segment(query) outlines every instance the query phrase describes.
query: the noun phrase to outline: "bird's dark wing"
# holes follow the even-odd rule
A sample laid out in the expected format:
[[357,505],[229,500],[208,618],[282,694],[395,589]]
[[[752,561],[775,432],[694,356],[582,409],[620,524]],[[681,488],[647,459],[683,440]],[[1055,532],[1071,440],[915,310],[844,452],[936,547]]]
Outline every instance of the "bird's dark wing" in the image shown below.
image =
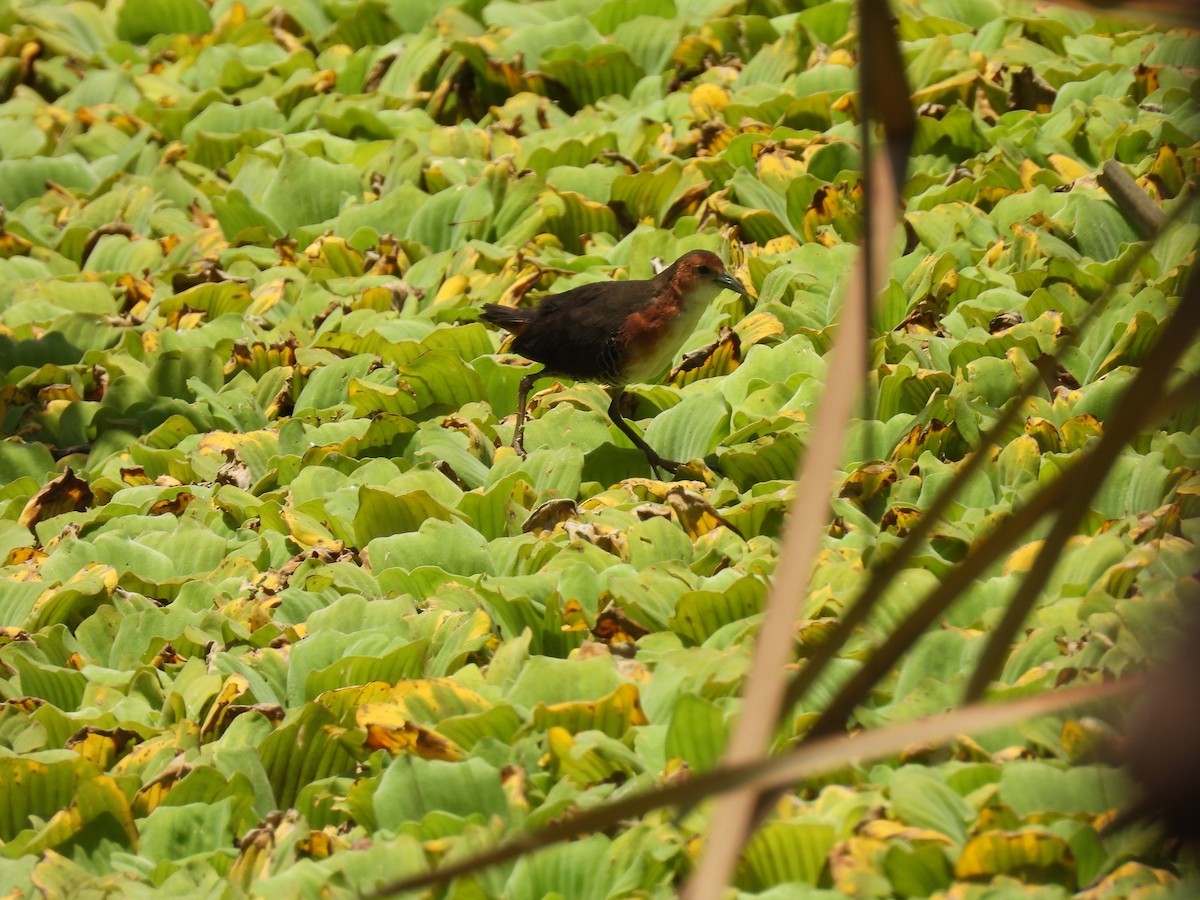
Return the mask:
[[619,382],[616,336],[629,316],[648,307],[655,297],[659,278],[650,281],[606,282],[589,284],[545,298],[536,309],[537,317],[513,340],[512,351],[544,364],[547,374],[557,374],[577,379]]

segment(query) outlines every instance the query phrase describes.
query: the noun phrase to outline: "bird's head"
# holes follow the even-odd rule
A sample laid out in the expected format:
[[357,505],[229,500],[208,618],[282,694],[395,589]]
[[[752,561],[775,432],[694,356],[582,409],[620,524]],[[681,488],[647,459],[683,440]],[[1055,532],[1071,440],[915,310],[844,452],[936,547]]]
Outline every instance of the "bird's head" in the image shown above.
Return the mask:
[[728,289],[744,295],[748,293],[745,287],[738,279],[728,272],[724,263],[714,252],[697,250],[685,254],[662,274],[670,276],[670,284],[689,306],[695,300],[705,304],[712,300],[721,290]]

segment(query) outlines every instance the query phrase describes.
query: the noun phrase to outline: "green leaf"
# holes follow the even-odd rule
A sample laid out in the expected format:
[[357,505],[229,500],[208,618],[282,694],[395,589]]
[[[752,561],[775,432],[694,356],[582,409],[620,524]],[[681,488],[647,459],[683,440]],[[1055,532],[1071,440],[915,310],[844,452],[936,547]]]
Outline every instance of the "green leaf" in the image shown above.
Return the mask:
[[358,755],[351,749],[352,745],[340,736],[341,730],[328,710],[319,704],[310,703],[305,705],[296,720],[275,730],[262,742],[257,751],[267,775],[277,808],[292,807],[300,790],[314,780],[353,773]]
[[416,532],[375,538],[364,548],[371,558],[373,571],[380,573],[390,568],[398,568],[409,572],[421,566],[433,566],[451,574],[472,575],[494,572],[494,562],[487,550],[487,543],[481,534],[465,523],[429,519],[424,521]]
[[757,830],[746,846],[738,866],[737,885],[746,890],[757,891],[773,885],[790,882],[799,882],[812,885],[818,884],[827,866],[827,855],[837,841],[834,827],[824,823],[793,821],[770,822]]
[[79,758],[61,759],[51,762],[42,762],[10,756],[0,757],[0,782],[7,800],[0,815],[0,837],[9,842],[31,825],[31,816],[43,820],[50,818],[55,812],[68,806],[82,782],[99,774],[96,766]]
[[466,817],[478,816],[484,819],[493,816],[508,817],[508,805],[501,786],[500,771],[481,759],[473,758],[458,762],[428,760],[412,755],[403,755],[392,761],[381,778],[373,799],[380,828],[396,829],[408,823],[420,821],[432,812]]
[[234,836],[231,821],[231,802],[228,798],[218,803],[195,803],[172,806],[160,806],[142,821],[139,828],[142,838],[139,848],[140,855],[156,862],[164,860],[182,860],[195,855],[224,850],[233,855],[231,843]]
[[608,861],[609,839],[602,835],[594,835],[583,840],[557,846],[544,853],[531,855],[519,861],[505,885],[505,895],[515,897],[569,897],[584,900],[602,900],[608,896],[614,870]]
[[1116,769],[1097,766],[1085,766],[1066,770],[1038,761],[1020,761],[1001,768],[1000,793],[1003,800],[1021,818],[1044,812],[1065,815],[1084,813],[1095,815],[1119,808],[1131,799],[1131,787],[1125,775]]
[[888,790],[893,810],[903,821],[918,827],[931,829],[945,835],[957,844],[963,844],[967,838],[966,824],[974,818],[974,812],[960,796],[934,776],[916,767],[908,766],[897,771],[889,783]]
[[170,0],[160,3],[155,0],[126,0],[119,9],[117,20],[117,37],[135,43],[143,43],[160,34],[203,34],[211,30],[212,23],[207,7],[198,0]]
[[728,730],[728,725],[725,713],[719,706],[692,693],[684,693],[679,696],[673,708],[668,728],[664,749],[668,757],[679,758],[695,771],[710,769],[716,765],[725,749]]

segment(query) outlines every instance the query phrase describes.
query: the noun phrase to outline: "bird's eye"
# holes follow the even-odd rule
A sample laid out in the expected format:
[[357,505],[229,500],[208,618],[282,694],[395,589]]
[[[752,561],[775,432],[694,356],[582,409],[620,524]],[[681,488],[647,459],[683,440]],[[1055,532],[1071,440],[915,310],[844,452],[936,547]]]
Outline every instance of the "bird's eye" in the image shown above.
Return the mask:
[[701,264],[696,269],[697,273],[702,276],[707,276],[712,274],[713,270],[707,265]]

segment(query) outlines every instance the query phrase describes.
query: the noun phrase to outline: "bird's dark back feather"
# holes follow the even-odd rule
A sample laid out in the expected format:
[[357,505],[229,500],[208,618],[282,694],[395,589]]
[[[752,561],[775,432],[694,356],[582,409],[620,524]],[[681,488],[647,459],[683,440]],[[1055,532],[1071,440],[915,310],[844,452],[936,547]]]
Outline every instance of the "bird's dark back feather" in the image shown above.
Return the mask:
[[486,304],[481,319],[509,329],[515,336],[510,348],[516,353],[543,364],[547,374],[619,384],[622,380],[616,369],[618,356],[617,336],[628,317],[649,307],[657,296],[669,287],[675,268],[674,264],[650,280],[599,282],[586,284],[561,293],[546,296],[537,307],[515,308]]

